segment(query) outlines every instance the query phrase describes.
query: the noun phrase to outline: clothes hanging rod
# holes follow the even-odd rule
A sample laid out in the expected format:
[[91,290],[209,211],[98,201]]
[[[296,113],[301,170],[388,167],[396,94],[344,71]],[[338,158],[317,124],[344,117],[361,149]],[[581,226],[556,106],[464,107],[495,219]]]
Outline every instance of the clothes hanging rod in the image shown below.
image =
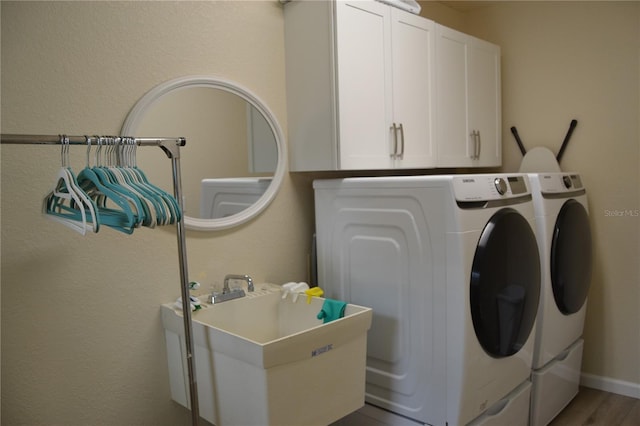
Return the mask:
[[[159,146],[171,160],[173,177],[174,195],[179,204],[181,210],[184,211],[180,164],[180,147],[186,146],[186,138],[148,137],[104,136],[85,136],[44,135],[0,134],[0,144],[43,145],[60,145],[64,144],[75,145],[96,145],[105,140],[132,140],[139,146]],[[185,334],[186,363],[188,368],[190,407],[193,426],[199,426],[199,405],[195,364],[194,344],[189,293],[189,280],[184,219],[183,215],[176,225],[180,274],[180,283]]]
[[187,140],[183,137],[137,137],[115,136],[104,136],[88,135],[78,136],[56,135],[33,135],[11,134],[1,134],[1,144],[24,144],[47,145],[58,145],[62,143],[62,137],[67,138],[70,145],[87,145],[87,143],[96,144],[102,139],[107,139],[111,138],[116,139],[128,139],[132,140],[139,146],[160,146],[164,144],[173,142],[178,146],[185,146]]

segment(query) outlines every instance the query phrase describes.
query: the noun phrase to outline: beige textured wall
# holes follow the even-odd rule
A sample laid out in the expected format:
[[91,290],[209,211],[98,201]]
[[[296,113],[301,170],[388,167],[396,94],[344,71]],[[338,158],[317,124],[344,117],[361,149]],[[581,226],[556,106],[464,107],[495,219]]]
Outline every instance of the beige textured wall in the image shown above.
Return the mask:
[[[2,423],[38,425],[175,425],[191,423],[189,413],[170,400],[163,334],[158,305],[174,300],[180,294],[176,240],[174,229],[139,229],[131,237],[109,229],[84,237],[41,216],[40,205],[60,165],[59,150],[54,147],[1,146],[2,219]],[[44,134],[117,134],[133,103],[158,83],[184,75],[201,74],[218,75],[238,82],[262,98],[286,130],[283,22],[282,7],[278,2],[2,2],[2,132]],[[305,178],[285,176],[284,187],[268,210],[257,219],[238,229],[215,233],[187,233],[190,276],[207,284],[222,280],[225,273],[250,273],[258,281],[282,282],[307,279],[307,257],[313,217],[310,184]],[[72,148],[74,169],[84,166],[84,149]]]
[[[640,2],[498,2],[488,7],[469,10],[465,23],[468,31],[502,46],[503,140],[503,167],[505,171],[517,171],[522,157],[509,129],[516,125],[526,147],[544,146],[557,153],[572,118],[578,119],[578,125],[560,163],[563,170],[581,172],[588,193],[591,223],[594,242],[594,266],[584,333],[585,340],[583,370],[589,383],[640,397],[640,275],[638,269],[640,234],[639,164],[640,136],[638,116],[640,108]],[[623,212],[621,217],[613,216],[613,211]]]
[[[59,166],[57,148],[5,146],[1,148],[2,220],[2,421],[7,424],[176,425],[190,423],[187,412],[170,401],[163,338],[157,306],[178,296],[178,275],[175,236],[172,230],[138,230],[132,237],[109,230],[85,238],[43,218],[39,212],[41,199]],[[638,209],[639,116],[638,2],[612,3],[503,3],[462,14],[438,8],[434,11],[445,24],[469,31],[503,45],[504,170],[516,171],[521,157],[507,129],[516,124],[527,145],[548,144],[555,152],[572,117],[580,121],[562,166],[584,173],[589,192],[597,256],[586,330],[585,372],[638,385],[640,287],[638,219],[605,217],[604,209]],[[232,79],[252,90],[270,106],[286,132],[282,6],[273,2],[2,2],[2,133],[117,133],[130,108],[151,86],[186,74],[213,74]],[[272,206],[258,219],[234,230],[210,234],[188,232],[190,277],[210,284],[230,272],[251,273],[259,281],[281,282],[306,279],[306,258],[313,221],[311,175],[290,175]],[[75,168],[83,165],[83,153],[77,148],[72,156]]]

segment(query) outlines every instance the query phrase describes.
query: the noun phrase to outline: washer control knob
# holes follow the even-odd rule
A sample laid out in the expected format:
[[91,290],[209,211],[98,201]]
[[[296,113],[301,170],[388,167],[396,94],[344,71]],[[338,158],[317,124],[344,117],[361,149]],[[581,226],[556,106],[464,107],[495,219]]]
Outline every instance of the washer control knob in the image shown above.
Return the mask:
[[507,191],[508,187],[506,181],[502,178],[495,178],[494,181],[494,185],[497,191],[500,195],[504,195]]
[[566,188],[571,188],[572,184],[572,182],[570,176],[565,175],[564,177],[563,175],[563,183]]

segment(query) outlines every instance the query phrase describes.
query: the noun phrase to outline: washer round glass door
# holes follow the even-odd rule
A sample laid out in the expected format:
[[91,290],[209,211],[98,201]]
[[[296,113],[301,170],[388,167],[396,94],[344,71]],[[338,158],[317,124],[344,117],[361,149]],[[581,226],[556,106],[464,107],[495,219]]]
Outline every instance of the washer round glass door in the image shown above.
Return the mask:
[[491,356],[497,358],[510,356],[518,352],[527,340],[533,328],[537,312],[540,292],[540,263],[537,242],[534,233],[526,219],[513,208],[504,208],[495,213],[483,229],[475,253],[472,268],[470,288],[470,305],[473,324],[476,335],[483,349]]
[[585,303],[591,280],[592,246],[588,215],[583,205],[574,199],[570,199],[564,203],[559,213],[555,224],[551,248],[550,270],[553,293],[557,307],[565,315],[576,313]]

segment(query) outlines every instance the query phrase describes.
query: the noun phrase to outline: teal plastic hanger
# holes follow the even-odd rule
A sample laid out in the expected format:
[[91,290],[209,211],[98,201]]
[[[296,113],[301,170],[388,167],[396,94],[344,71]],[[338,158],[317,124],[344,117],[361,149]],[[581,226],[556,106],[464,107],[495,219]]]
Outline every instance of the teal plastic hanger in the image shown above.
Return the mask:
[[117,162],[117,165],[112,165],[107,168],[108,172],[115,178],[115,182],[130,191],[138,197],[145,211],[146,216],[142,224],[149,227],[153,227],[157,224],[161,225],[166,224],[168,213],[164,200],[140,180],[139,176],[130,168],[127,150],[134,141],[129,138],[116,138],[115,149],[111,153],[114,158],[111,162]]
[[136,178],[127,167],[115,167],[113,166],[108,169],[116,179],[118,183],[132,192],[137,195],[141,203],[145,213],[145,217],[142,224],[148,227],[154,227],[158,224],[162,224],[165,216],[164,207],[161,200],[139,183]]
[[144,173],[136,164],[136,148],[135,141],[130,138],[126,138],[125,149],[123,156],[127,165],[127,170],[136,176],[137,182],[152,194],[158,197],[164,207],[164,225],[174,224],[181,221],[182,213],[178,203],[174,197],[162,189],[151,183]]
[[[101,224],[125,233],[131,234],[139,222],[137,217],[133,210],[130,200],[119,193],[104,185],[101,179],[94,169],[87,167],[78,174],[77,179],[80,186],[92,199],[97,200],[96,205],[97,205]],[[107,200],[111,201],[116,206],[112,207],[107,207]]]
[[[98,166],[90,167],[89,160],[91,147],[88,142],[87,165],[78,175],[78,182],[83,190],[95,201],[103,224],[119,231],[131,234],[135,228],[141,226],[147,219],[148,206],[141,201],[141,197],[133,191],[120,183],[112,171],[105,167]],[[104,144],[106,144],[105,138],[98,137],[98,144],[96,154],[96,164],[101,164],[101,151]]]

